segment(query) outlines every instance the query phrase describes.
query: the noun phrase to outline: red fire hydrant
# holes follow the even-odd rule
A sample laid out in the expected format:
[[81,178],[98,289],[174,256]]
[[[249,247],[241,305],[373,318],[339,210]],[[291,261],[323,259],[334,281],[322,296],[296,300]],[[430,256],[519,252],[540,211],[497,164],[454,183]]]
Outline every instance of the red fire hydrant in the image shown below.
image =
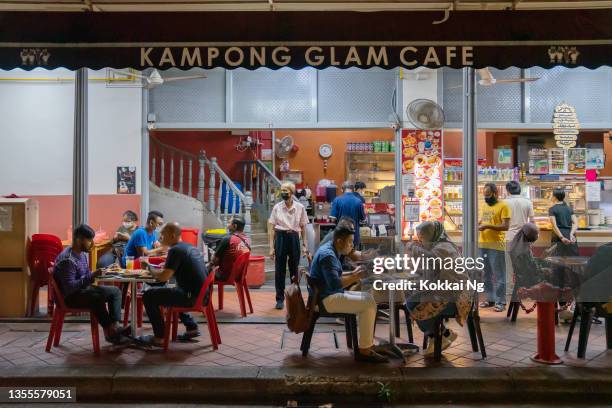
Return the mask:
[[562,289],[546,282],[542,282],[529,288],[519,288],[517,292],[519,299],[526,299],[528,298],[536,300],[537,308],[537,353],[530,358],[536,362],[546,364],[561,364],[563,361],[556,355],[555,346],[555,302],[561,299],[571,299],[571,288],[566,288]]

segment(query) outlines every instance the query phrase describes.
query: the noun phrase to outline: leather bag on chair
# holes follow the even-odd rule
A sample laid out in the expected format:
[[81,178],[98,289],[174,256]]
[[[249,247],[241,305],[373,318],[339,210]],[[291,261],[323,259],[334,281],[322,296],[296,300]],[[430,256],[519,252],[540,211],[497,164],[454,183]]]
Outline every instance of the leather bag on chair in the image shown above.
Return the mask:
[[302,272],[299,272],[297,277],[293,277],[292,282],[285,290],[286,320],[289,330],[295,333],[303,333],[308,329],[310,324],[311,314],[307,307],[303,299],[299,283],[301,278]]

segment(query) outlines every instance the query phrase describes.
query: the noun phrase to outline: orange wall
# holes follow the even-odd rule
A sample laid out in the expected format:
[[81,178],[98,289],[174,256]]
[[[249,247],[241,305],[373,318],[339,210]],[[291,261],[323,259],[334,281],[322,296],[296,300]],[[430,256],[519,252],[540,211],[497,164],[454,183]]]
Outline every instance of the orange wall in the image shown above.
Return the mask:
[[[292,135],[295,142],[299,147],[299,151],[290,155],[289,160],[291,170],[302,170],[304,174],[304,180],[313,189],[321,178],[333,179],[338,186],[345,180],[345,170],[346,166],[345,159],[346,144],[350,142],[370,142],[382,140],[394,141],[394,130],[388,130],[353,130],[349,131],[317,130],[296,131],[292,130],[282,130],[276,131],[276,138],[280,139],[286,135]],[[328,168],[325,175],[323,169],[323,161],[318,152],[321,144],[331,144],[334,153],[328,161]],[[280,161],[277,158],[277,173]]]
[[[140,195],[93,195],[89,197],[89,225],[97,231],[100,227],[110,235],[120,226],[122,213],[128,209],[133,211],[140,215]],[[72,196],[68,195],[54,195],[50,196],[28,196],[37,200],[39,204],[39,232],[53,234],[58,236],[62,239],[67,239],[67,230],[71,224],[72,212]]]
[[[462,139],[463,135],[462,131],[445,130],[443,134],[443,153],[445,158],[463,158],[462,145]],[[480,129],[477,133],[478,143],[478,158],[485,158],[490,142],[485,131]]]

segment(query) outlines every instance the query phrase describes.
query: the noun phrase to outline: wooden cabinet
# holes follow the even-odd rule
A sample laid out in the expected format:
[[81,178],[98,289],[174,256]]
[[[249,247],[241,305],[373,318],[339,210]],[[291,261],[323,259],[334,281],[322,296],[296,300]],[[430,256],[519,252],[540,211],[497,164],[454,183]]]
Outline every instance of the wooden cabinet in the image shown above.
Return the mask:
[[27,261],[27,245],[29,237],[33,234],[38,232],[38,204],[35,200],[18,198],[20,199],[0,199],[0,278],[2,283],[0,287],[0,317],[22,317],[26,316],[30,291],[30,273]]

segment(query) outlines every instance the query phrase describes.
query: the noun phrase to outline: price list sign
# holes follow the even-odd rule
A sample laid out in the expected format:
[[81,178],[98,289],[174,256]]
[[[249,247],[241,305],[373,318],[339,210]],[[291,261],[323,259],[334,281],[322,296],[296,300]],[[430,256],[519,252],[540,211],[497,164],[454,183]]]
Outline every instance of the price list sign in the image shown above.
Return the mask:
[[579,124],[576,113],[575,108],[565,103],[563,103],[555,107],[553,118],[553,131],[555,138],[558,147],[565,149],[575,147],[579,130]]

